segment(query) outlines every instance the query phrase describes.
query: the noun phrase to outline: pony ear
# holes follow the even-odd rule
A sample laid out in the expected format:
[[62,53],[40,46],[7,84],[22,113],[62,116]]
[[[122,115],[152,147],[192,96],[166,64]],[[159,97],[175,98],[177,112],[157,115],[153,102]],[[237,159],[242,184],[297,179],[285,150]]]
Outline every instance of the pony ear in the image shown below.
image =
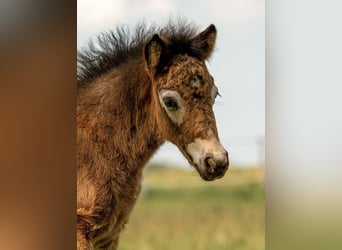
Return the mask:
[[192,38],[191,45],[191,49],[195,51],[198,56],[200,60],[205,60],[209,58],[214,48],[217,33],[216,28],[212,23],[210,26],[209,26],[203,31],[194,37]]
[[162,55],[164,55],[166,50],[166,43],[160,38],[158,34],[155,34],[151,39],[145,46],[144,51],[144,56],[146,64],[148,70],[151,74],[153,76],[155,75],[157,71],[162,59]]

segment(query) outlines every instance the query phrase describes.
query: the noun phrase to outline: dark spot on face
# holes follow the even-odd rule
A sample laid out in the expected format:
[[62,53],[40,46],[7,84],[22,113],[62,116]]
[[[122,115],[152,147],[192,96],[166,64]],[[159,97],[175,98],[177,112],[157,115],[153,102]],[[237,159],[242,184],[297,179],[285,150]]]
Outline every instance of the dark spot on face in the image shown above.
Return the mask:
[[200,99],[204,96],[200,94],[201,93],[195,92],[192,94],[194,99]]
[[199,89],[199,88],[203,87],[204,83],[203,79],[201,75],[197,75],[190,78],[190,86],[195,89]]

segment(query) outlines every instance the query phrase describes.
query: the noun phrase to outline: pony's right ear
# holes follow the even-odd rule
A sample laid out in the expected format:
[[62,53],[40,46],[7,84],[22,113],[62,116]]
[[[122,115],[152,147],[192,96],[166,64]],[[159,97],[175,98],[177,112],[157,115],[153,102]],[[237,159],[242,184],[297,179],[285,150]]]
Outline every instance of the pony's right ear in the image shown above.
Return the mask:
[[201,60],[206,60],[211,54],[214,48],[215,43],[216,39],[217,33],[216,27],[212,24],[211,24],[203,31],[193,38],[191,42],[191,46],[194,51],[196,51],[197,57]]
[[166,50],[166,43],[160,38],[158,34],[155,34],[149,41],[145,46],[144,51],[144,56],[146,65],[148,70],[153,77],[158,72],[158,68],[161,63],[162,57]]

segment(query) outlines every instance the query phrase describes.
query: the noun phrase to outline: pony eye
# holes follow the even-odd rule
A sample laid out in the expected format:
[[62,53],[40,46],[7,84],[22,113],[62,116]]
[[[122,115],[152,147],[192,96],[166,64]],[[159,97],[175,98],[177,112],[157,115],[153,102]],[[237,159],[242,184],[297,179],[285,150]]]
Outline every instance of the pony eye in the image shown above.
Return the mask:
[[168,110],[173,111],[177,110],[179,107],[177,101],[172,97],[165,97],[164,96],[163,101],[165,105],[168,109]]

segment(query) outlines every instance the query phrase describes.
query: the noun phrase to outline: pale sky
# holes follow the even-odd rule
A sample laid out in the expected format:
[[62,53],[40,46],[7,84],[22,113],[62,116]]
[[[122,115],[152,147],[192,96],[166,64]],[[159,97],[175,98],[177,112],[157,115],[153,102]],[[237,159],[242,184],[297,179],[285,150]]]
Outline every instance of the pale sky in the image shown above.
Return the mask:
[[[94,37],[99,33],[113,28],[119,24],[127,24],[131,27],[143,20],[149,23],[164,24],[171,18],[182,17],[192,21],[203,29],[213,22],[219,32],[216,43],[216,49],[208,65],[209,70],[214,77],[222,97],[217,99],[214,109],[221,141],[229,153],[231,166],[257,165],[263,163],[263,147],[265,131],[265,5],[264,0],[212,0],[208,1],[202,0],[148,0],[144,1],[134,0],[77,0],[77,47],[79,48],[86,45],[90,38]],[[189,165],[178,150],[170,143],[166,143],[153,158],[152,162],[165,161],[170,164],[177,164],[183,166]]]

